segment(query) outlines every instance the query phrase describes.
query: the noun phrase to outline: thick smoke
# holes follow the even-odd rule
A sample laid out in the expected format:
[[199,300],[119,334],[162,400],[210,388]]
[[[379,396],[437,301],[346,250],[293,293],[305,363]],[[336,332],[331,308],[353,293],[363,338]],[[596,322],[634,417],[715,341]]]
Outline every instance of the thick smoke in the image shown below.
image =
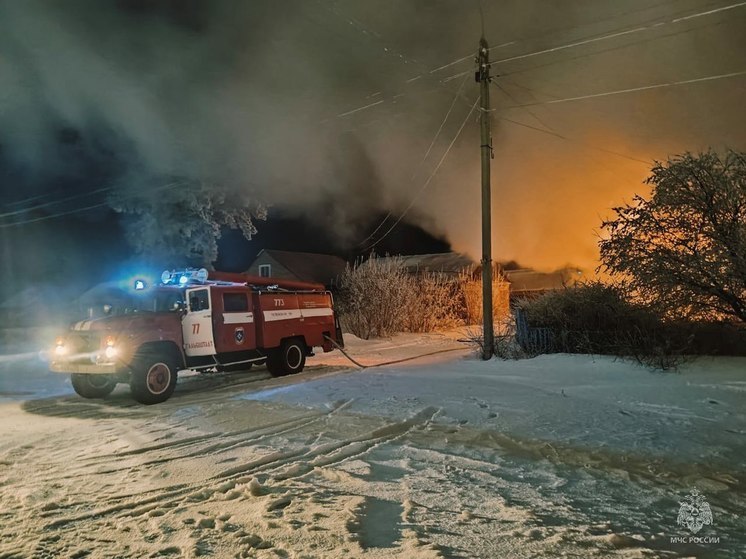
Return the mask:
[[[29,195],[48,192],[52,183],[74,193],[108,179],[119,188],[136,188],[158,177],[175,175],[245,190],[287,215],[301,215],[336,233],[342,245],[353,246],[365,236],[375,213],[404,210],[443,154],[478,94],[470,59],[435,73],[429,71],[474,51],[482,28],[477,4],[455,0],[367,1],[152,1],[146,0],[45,2],[0,0],[0,161],[4,164],[3,189],[10,193],[8,176],[23,176]],[[642,160],[662,159],[673,152],[725,146],[744,148],[743,78],[590,100],[512,109],[508,106],[742,70],[745,42],[743,11],[735,10],[585,47],[496,65],[493,72],[504,91],[490,88],[495,110],[493,199],[495,257],[552,269],[568,262],[592,268],[597,256],[593,231],[608,208],[641,191],[647,165],[593,148],[601,148]],[[516,41],[491,53],[494,60],[698,11],[698,2],[581,2],[573,4],[517,1],[484,3],[485,33],[493,45]],[[450,239],[455,249],[479,256],[479,137],[475,111],[428,189],[422,194],[406,218]],[[463,79],[463,88],[440,137],[424,165],[421,159]],[[549,135],[501,118],[550,131]],[[465,78],[441,80],[464,71]]]

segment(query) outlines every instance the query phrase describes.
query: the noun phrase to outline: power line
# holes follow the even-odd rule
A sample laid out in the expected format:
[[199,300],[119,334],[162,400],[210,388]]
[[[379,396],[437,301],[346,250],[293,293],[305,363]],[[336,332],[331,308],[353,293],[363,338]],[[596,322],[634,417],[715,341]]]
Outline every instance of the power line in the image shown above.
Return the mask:
[[427,188],[442,165],[453,146],[460,135],[468,120],[479,102],[479,96],[474,102],[448,147],[432,172],[422,186],[396,221],[384,234],[383,236],[373,243],[362,250],[362,252],[366,252],[372,249],[390,234],[393,230],[402,220],[413,206],[416,201],[419,197]]
[[[53,219],[104,207],[110,204],[106,202],[102,202],[84,207],[70,210],[30,219],[8,223],[0,224],[0,228],[6,228],[30,224]],[[162,185],[154,189],[154,191],[158,191],[172,188],[183,185],[184,181],[179,181]],[[121,199],[129,199],[141,194],[143,192],[136,192],[122,197]],[[99,189],[103,191],[108,189]]]
[[[470,54],[430,70],[429,73],[431,74],[436,73],[442,70],[465,61],[469,60],[474,61],[474,54]],[[488,50],[491,51],[511,46],[517,43],[516,41],[510,41],[489,48]],[[413,80],[422,77],[421,75],[409,81],[415,81]]]
[[[410,178],[410,182],[414,181],[431,152],[451,113],[462,90],[467,78],[465,77],[456,93],[429,146],[419,164]],[[358,244],[358,246],[362,246],[378,232],[383,226],[386,221],[391,217],[392,213],[390,210],[381,222],[371,234]]]
[[106,202],[88,206],[46,216],[10,223],[0,224],[0,228],[5,228],[19,226],[61,217],[91,210],[109,205]]
[[670,20],[641,26],[628,30],[610,33],[602,36],[589,38],[582,40],[521,55],[514,56],[491,62],[491,65],[532,57],[555,52],[611,39],[660,27],[714,14],[729,10],[735,9],[746,5],[746,1],[741,2],[697,13],[682,17],[676,18]]
[[[651,22],[645,25],[640,25],[630,29],[613,31],[602,35],[598,35],[564,44],[538,50],[497,60],[491,62],[492,66],[503,63],[535,57],[604,41],[641,32],[660,28],[664,26],[678,23],[700,17],[702,17],[741,7],[746,6],[746,1],[713,9],[699,12],[682,17],[672,19],[665,21]],[[444,83],[448,82],[472,71],[470,70],[441,79]],[[636,43],[628,43],[625,47],[632,45]]]
[[535,98],[542,96],[551,98],[555,99],[559,98],[559,96],[532,88],[517,82],[517,81],[510,76],[500,75],[501,80],[504,84],[506,82],[513,86],[524,90],[528,92]]
[[38,200],[49,197],[49,193],[44,193],[46,194],[42,194],[11,202],[7,202],[2,205],[5,207],[11,207],[21,205],[33,201]]
[[[733,4],[705,10],[661,21],[660,18],[643,25],[639,25],[630,29],[619,29],[599,35],[594,35],[568,43],[538,50],[493,61],[492,65],[533,57],[583,46],[662,27],[669,25],[734,9],[745,6],[746,2],[739,2]],[[624,45],[571,58],[572,60],[632,46],[641,43],[690,32],[694,29],[686,29],[678,32],[630,43]],[[611,18],[606,18],[585,25],[591,25],[628,15],[641,13],[667,4],[662,3],[641,10],[622,13]],[[439,66],[429,71],[431,74],[465,61],[473,59],[473,55],[468,55]],[[373,104],[367,104],[335,116],[347,116],[387,102],[383,99]],[[472,69],[442,78],[438,82],[445,84],[461,77],[473,74]],[[509,75],[526,72],[538,68],[566,62],[566,59],[521,70],[511,72],[502,75]],[[490,48],[491,51],[531,40],[523,39],[507,42]],[[402,85],[406,86],[417,81],[426,74],[420,74],[408,80]],[[403,92],[390,97],[394,100],[407,94]],[[706,24],[695,29],[709,26],[715,24]],[[684,13],[690,10],[681,10],[677,13]],[[577,25],[568,29],[576,29]],[[321,122],[328,122],[328,118]]]
[[641,163],[650,166],[653,162],[641,159],[608,149],[588,144],[587,143],[561,134],[555,131],[537,127],[504,117],[497,117],[501,120],[536,131],[556,137],[560,139],[580,144],[588,149],[592,149],[614,155],[632,161]]
[[[556,34],[562,31],[570,30],[599,24],[606,21],[613,20],[626,16],[646,12],[669,4],[669,1],[665,1],[639,10],[633,10],[619,13],[609,17],[604,18],[578,26],[567,26],[553,29],[546,33],[529,37],[525,37],[497,45],[489,48],[489,52],[506,47],[538,38],[544,38],[548,34]],[[431,70],[430,73],[434,73],[462,62],[469,60],[474,61],[474,55],[470,54],[440,66]]]
[[374,102],[358,108],[336,115],[338,117],[345,117],[353,114],[375,106],[384,103],[384,100],[381,100]]
[[[618,152],[587,143],[564,135],[556,131],[555,129],[548,125],[527,107],[521,107],[543,126],[543,128],[539,128],[528,124],[510,119],[506,117],[498,117],[502,120],[520,126],[550,135],[570,142],[577,143],[588,149],[592,149],[610,154],[650,166],[653,162],[640,159]],[[518,101],[494,79],[490,82],[507,96],[513,102],[519,105]]]
[[[112,187],[105,187],[90,192],[78,194],[56,200],[54,200],[10,212],[0,213],[0,218],[4,218],[25,213],[46,207],[59,204],[73,200],[83,198],[111,190]],[[35,199],[43,198],[43,196],[26,199],[28,201]]]
[[615,51],[629,48],[647,43],[660,41],[666,39],[676,36],[691,33],[705,28],[718,26],[727,23],[726,21],[719,21],[702,25],[648,38],[618,46],[610,47],[550,62],[540,64],[528,67],[501,73],[500,77],[512,76],[518,74],[523,74],[538,69],[566,63]]
[[[468,60],[473,60],[475,55],[471,54],[452,61],[437,67],[427,72],[430,74],[436,73],[444,69]],[[372,104],[368,104],[342,113],[336,116],[347,116],[366,109],[384,103],[382,101]],[[443,84],[458,78],[472,73],[473,71],[469,70],[441,80]],[[519,41],[509,41],[493,47],[489,48],[489,52],[516,44]],[[422,78],[425,74],[420,74],[405,81],[405,85],[412,83]],[[397,94],[394,98],[401,96],[405,94]],[[647,11],[648,8],[640,11]],[[622,15],[628,15],[628,13]]]
[[[452,111],[467,80],[466,81],[466,77],[461,83],[440,125],[423,158],[421,164],[425,161],[431,152],[434,146],[437,139],[444,127]],[[415,174],[412,178],[413,178],[417,175]]]
[[[522,107],[528,114],[542,126],[546,129],[550,131],[555,131],[552,127],[548,125],[541,119],[532,111],[527,107]],[[489,82],[496,87],[515,104],[518,106],[519,102],[493,78]]]
[[741,76],[746,74],[746,70],[723,74],[713,75],[690,79],[671,82],[666,82],[644,86],[597,93],[566,98],[535,102],[516,105],[504,108],[521,108],[534,106],[556,104],[589,99],[643,91],[697,83]]
[[686,16],[672,20],[672,23],[678,23],[678,22],[713,14],[732,9],[746,5],[746,1],[730,5],[721,7],[708,11]]

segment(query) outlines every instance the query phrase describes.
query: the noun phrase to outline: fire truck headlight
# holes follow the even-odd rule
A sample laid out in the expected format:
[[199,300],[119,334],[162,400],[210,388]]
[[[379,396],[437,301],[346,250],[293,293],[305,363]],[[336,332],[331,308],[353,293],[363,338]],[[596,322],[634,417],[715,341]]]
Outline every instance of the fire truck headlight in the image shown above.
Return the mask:
[[116,339],[112,336],[108,336],[105,340],[105,344],[104,355],[107,360],[112,360],[119,355],[119,350],[116,345]]
[[66,355],[68,349],[65,344],[65,341],[63,337],[57,337],[55,340],[54,355],[60,357]]

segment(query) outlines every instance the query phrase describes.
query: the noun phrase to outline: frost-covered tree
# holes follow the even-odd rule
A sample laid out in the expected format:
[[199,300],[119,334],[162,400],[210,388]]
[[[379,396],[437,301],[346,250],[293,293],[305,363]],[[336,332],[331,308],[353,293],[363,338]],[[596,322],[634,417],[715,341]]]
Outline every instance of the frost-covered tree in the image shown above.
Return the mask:
[[248,240],[257,232],[253,219],[266,219],[266,206],[253,200],[247,193],[237,189],[228,189],[189,180],[172,180],[155,187],[118,190],[109,197],[109,203],[114,210],[122,214],[126,237],[131,246],[139,254],[159,259],[161,263],[168,265],[190,265],[211,267],[218,255],[218,241],[223,227],[240,230]]
[[698,318],[733,318],[746,322],[746,158],[744,153],[729,151],[723,155],[709,151],[698,155],[685,154],[655,165],[647,182],[652,188],[650,197],[635,196],[632,203],[614,209],[615,218],[601,224],[606,236],[600,241],[601,267],[612,274],[630,279],[637,294],[643,301],[655,305],[667,316]]

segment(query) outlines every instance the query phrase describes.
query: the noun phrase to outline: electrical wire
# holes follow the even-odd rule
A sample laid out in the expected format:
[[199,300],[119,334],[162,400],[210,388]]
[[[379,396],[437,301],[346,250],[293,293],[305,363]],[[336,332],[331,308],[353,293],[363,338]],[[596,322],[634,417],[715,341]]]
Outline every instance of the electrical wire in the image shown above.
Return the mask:
[[491,64],[498,64],[515,60],[522,59],[585,45],[651,29],[660,27],[666,25],[678,23],[700,17],[706,16],[741,7],[746,6],[746,1],[744,1],[710,10],[696,13],[666,21],[641,26],[632,29],[608,34],[603,36],[591,38],[555,47],[545,49],[526,54],[506,58],[491,62]]
[[[447,121],[455,105],[466,82],[467,78],[465,77],[456,93],[429,146],[413,174],[410,178],[410,182],[414,181],[431,152]],[[374,237],[377,232],[381,229],[386,221],[392,216],[392,212],[390,210],[381,222],[372,233],[356,246],[362,246],[369,240]]]
[[349,116],[356,113],[364,110],[384,103],[384,100],[380,100],[375,102],[374,102],[358,108],[342,113],[335,115],[339,118]]
[[[109,202],[103,202],[62,212],[58,212],[53,214],[9,223],[0,224],[0,229],[30,224],[84,212],[103,207],[109,206]],[[179,181],[162,185],[152,190],[159,191],[168,189],[183,185],[184,181]],[[143,193],[141,192],[135,192],[121,198],[124,199],[130,199]]]
[[629,48],[645,44],[646,43],[656,42],[673,37],[690,33],[710,27],[714,27],[730,23],[727,21],[718,21],[694,27],[668,33],[617,46],[609,47],[591,52],[536,65],[500,73],[500,77],[513,76],[517,74],[524,74],[535,70],[560,64],[566,64],[578,60]]
[[[533,57],[609,40],[615,38],[657,28],[746,6],[746,1],[731,4],[684,15],[666,20],[652,20],[646,24],[637,26],[630,29],[618,29],[599,35],[592,35],[576,41],[505,58],[491,62],[491,65]],[[573,60],[623,48],[628,48],[636,44],[657,40],[675,35],[691,32],[693,28],[678,32],[630,43],[617,47],[573,57],[568,60]],[[605,18],[585,25],[595,25],[600,22],[616,19],[620,17],[645,12],[668,4],[667,2],[654,5],[641,10],[624,12],[611,18]],[[428,72],[432,74],[452,66],[468,60],[473,60],[474,55],[468,55],[439,66]],[[346,116],[386,103],[383,99],[373,104],[367,103],[363,105],[335,116]],[[471,69],[440,79],[438,83],[445,84],[451,81],[474,73]],[[525,72],[538,68],[566,62],[568,58],[557,61],[507,73],[502,76]],[[490,52],[494,50],[545,36],[538,36],[530,38],[511,41],[489,48]],[[425,74],[421,74],[407,80],[403,85],[406,86],[419,80]],[[407,94],[401,92],[391,97],[392,101]],[[714,24],[708,24],[693,29],[700,29]],[[684,14],[692,9],[678,11]],[[321,122],[327,122],[331,119],[327,118]],[[578,27],[564,28],[573,29]]]
[[422,186],[396,221],[384,234],[381,238],[365,248],[362,252],[366,252],[372,249],[390,234],[393,230],[402,220],[413,206],[416,201],[419,197],[427,188],[445,160],[469,119],[479,101],[479,97],[477,97],[462,123],[443,155],[434,169]]
[[481,29],[481,37],[484,38],[485,36],[485,26],[484,13],[482,4],[481,0],[477,0],[478,8],[480,17]]
[[724,79],[746,75],[746,70],[743,70],[724,74],[713,75],[690,79],[671,82],[667,82],[617,90],[584,95],[572,97],[527,103],[506,107],[504,108],[522,108],[535,106],[557,104],[569,102],[610,96],[630,93],[671,87]]
[[[547,124],[532,111],[526,107],[521,107],[533,117],[543,128],[532,126],[522,122],[513,120],[506,117],[497,117],[501,120],[520,126],[540,132],[574,143],[579,144],[588,149],[592,149],[644,164],[649,167],[653,162],[640,159],[618,152],[594,145],[563,135]],[[519,102],[505,89],[496,80],[492,79],[489,81],[511,100],[514,104],[519,105]]]
[[[475,54],[470,54],[430,70],[429,73],[431,74],[436,73],[442,70],[468,60],[475,60]],[[491,51],[507,47],[516,44],[516,41],[510,41],[489,48],[490,53]],[[407,81],[413,81],[422,77],[421,75]]]
[[[451,113],[460,95],[467,80],[465,79],[461,83],[445,115],[422,160],[420,166],[420,168],[431,152]],[[419,168],[412,178],[416,178],[416,173],[419,172]]]
[[0,228],[6,228],[24,225],[61,217],[83,212],[109,205],[105,202],[88,206],[46,216],[10,223],[0,224]]
[[549,93],[531,88],[523,84],[519,83],[511,76],[500,75],[499,77],[504,84],[506,82],[515,87],[527,91],[535,98],[542,97],[540,96],[556,99],[560,98],[559,96]]
[[[548,131],[555,132],[553,128],[545,123],[542,119],[537,116],[530,108],[526,107],[520,107],[526,112],[543,127]],[[519,102],[505,89],[492,77],[489,82],[498,89],[516,105],[519,105]]]
[[[59,204],[73,200],[83,198],[111,190],[113,187],[105,187],[85,193],[81,193],[56,200],[54,200],[10,212],[0,213],[0,218],[4,218],[25,213],[39,209]],[[30,198],[29,201],[34,199],[43,198],[43,196]]]
[[[605,34],[592,36],[579,40],[568,43],[508,57],[490,62],[491,66],[553,53],[565,50],[609,40],[642,32],[660,28],[667,25],[676,24],[681,22],[722,12],[746,6],[746,1],[699,12],[685,16],[663,21],[652,22],[629,29],[623,30],[616,30]],[[445,83],[473,71],[472,70],[456,74],[447,77],[442,80]],[[631,43],[624,46],[630,46],[636,43]]]
[[37,200],[47,198],[51,195],[48,193],[44,193],[46,194],[42,194],[11,202],[7,202],[2,205],[5,207],[11,207],[20,205]]
[[[600,19],[580,26],[567,26],[553,29],[546,33],[529,37],[521,38],[497,45],[489,48],[489,52],[509,46],[539,38],[544,38],[548,35],[555,34],[565,31],[594,25],[611,20],[615,20],[625,16],[641,13],[667,5],[672,2],[666,1],[638,10],[633,10],[619,13],[609,17]],[[470,54],[430,70],[430,73],[435,73],[449,67],[468,60],[474,60],[475,54]]]
[[498,117],[500,120],[546,134],[568,141],[582,145],[588,149],[591,149],[614,155],[628,160],[641,163],[647,166],[651,166],[653,162],[637,158],[618,152],[589,144],[580,140],[565,136],[555,131],[537,127],[504,117]]

